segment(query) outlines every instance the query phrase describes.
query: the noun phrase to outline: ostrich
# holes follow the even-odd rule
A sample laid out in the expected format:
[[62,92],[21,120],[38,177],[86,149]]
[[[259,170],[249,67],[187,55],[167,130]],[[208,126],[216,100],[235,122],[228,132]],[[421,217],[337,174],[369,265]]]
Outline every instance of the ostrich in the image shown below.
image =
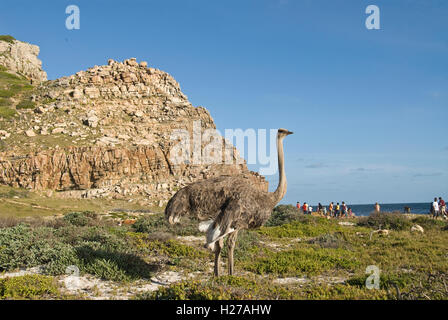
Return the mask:
[[228,273],[232,276],[234,268],[233,254],[238,232],[242,229],[254,229],[260,227],[268,220],[275,205],[284,197],[287,187],[284,165],[283,138],[293,133],[285,129],[278,129],[277,136],[277,144],[279,175],[279,182],[277,188],[274,192],[263,191],[256,188],[248,178],[236,176],[223,176],[199,181],[191,184],[179,190],[169,201],[165,210],[165,216],[171,224],[178,223],[183,216],[193,216],[202,221],[199,226],[199,230],[207,232],[205,247],[213,250],[215,254],[214,265],[214,272],[215,276],[220,276],[220,257],[225,237],[228,236]]

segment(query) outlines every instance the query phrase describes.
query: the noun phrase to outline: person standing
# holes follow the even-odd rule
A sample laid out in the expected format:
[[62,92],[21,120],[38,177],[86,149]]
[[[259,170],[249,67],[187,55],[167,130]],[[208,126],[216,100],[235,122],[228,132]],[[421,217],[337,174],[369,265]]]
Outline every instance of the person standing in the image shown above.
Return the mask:
[[442,197],[439,197],[439,207],[440,213],[443,218],[446,218],[446,204],[444,200],[443,201]]
[[342,212],[341,216],[349,217],[347,215],[347,206],[343,200],[342,205]]
[[350,218],[354,217],[354,215],[352,211],[352,209],[350,206],[348,209],[348,214]]
[[323,207],[321,203],[319,201],[318,206],[318,213],[321,215],[323,212]]
[[332,201],[329,205],[329,213],[332,218],[334,215],[334,205]]
[[313,210],[312,206],[309,206],[308,208],[308,212],[311,216],[312,213],[312,209]]
[[376,202],[374,206],[374,209],[376,213],[380,213],[380,206],[378,202]]
[[299,211],[301,207],[300,206],[300,202],[297,202],[296,207]]
[[432,204],[433,218],[437,218],[439,214],[439,205],[437,199],[438,198],[434,198],[434,202]]
[[339,203],[336,204],[335,213],[335,217],[339,217],[340,215],[340,207]]
[[308,212],[308,205],[305,201],[302,207],[302,210],[304,214],[307,214]]

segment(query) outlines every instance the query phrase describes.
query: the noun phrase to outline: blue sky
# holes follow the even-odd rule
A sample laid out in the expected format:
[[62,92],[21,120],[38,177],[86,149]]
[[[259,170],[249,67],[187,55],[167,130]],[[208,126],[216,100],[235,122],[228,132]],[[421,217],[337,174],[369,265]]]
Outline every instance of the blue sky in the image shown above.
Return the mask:
[[[72,74],[95,65],[106,64],[108,57],[119,61],[133,56],[173,75],[193,104],[205,106],[211,113],[219,129],[232,128],[286,128],[296,133],[285,140],[286,168],[289,185],[283,203],[345,201],[349,203],[394,202],[426,202],[439,195],[448,197],[448,124],[448,2],[443,0],[370,0],[300,0],[212,1],[208,0],[120,1],[16,1],[3,2],[0,14],[0,34],[10,34],[18,39],[39,45],[41,49],[40,57],[50,79]],[[66,30],[65,25],[65,7],[71,4],[79,5],[81,13],[81,30]],[[366,8],[370,3],[380,7],[381,30],[367,30],[365,26]],[[268,176],[272,189],[277,182],[277,176]]]

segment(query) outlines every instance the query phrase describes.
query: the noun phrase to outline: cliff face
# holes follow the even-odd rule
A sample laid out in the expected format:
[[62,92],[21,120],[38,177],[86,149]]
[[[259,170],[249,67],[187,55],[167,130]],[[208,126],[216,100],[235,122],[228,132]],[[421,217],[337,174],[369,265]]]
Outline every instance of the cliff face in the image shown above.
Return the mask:
[[40,50],[38,46],[12,39],[8,41],[0,41],[0,65],[4,66],[9,70],[16,72],[25,76],[34,82],[38,83],[47,80],[47,74],[42,69],[42,62],[37,57]]
[[194,123],[200,126],[200,130],[215,128],[213,120],[205,108],[192,106],[185,95],[181,92],[179,84],[167,73],[148,66],[146,62],[138,62],[133,58],[120,62],[109,60],[107,65],[94,67],[71,76],[45,82],[37,87],[27,96],[29,108],[15,106],[16,116],[0,120],[0,183],[37,190],[55,190],[59,196],[80,197],[101,197],[126,198],[140,196],[160,205],[170,198],[180,187],[197,180],[220,175],[245,175],[262,189],[267,190],[267,182],[257,174],[249,171],[234,149],[233,164],[211,164],[173,163],[170,157],[171,150],[178,142],[170,138],[175,129],[184,129],[192,136]]

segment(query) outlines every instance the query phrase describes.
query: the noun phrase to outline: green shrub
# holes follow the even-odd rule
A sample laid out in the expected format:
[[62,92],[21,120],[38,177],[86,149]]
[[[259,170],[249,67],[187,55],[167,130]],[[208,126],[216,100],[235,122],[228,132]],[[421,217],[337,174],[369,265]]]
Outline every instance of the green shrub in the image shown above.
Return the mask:
[[84,211],[82,212],[73,212],[65,214],[63,218],[67,223],[77,226],[83,226],[92,225],[96,223],[98,218],[96,214],[93,212],[88,211]]
[[277,226],[294,221],[298,220],[300,216],[303,216],[303,212],[298,210],[297,208],[291,205],[279,205],[274,208],[270,218],[269,219],[265,224],[265,226]]
[[9,43],[13,43],[16,39],[10,35],[0,35],[0,41],[5,41]]
[[405,216],[400,213],[380,212],[382,213],[373,213],[367,217],[361,217],[358,221],[358,225],[372,228],[376,229],[383,228],[381,229],[402,230],[409,230],[412,225],[411,221]]
[[180,223],[174,225],[170,225],[166,220],[163,214],[153,214],[155,215],[145,216],[138,218],[136,222],[132,225],[132,229],[136,232],[145,233],[149,233],[162,232],[169,233],[180,236],[197,235],[203,234],[198,230],[199,221],[196,219],[186,219]]
[[59,292],[57,283],[52,277],[40,275],[26,275],[10,278],[0,279],[0,299],[39,299],[59,296]]
[[145,262],[137,253],[137,249],[132,246],[124,239],[107,231],[104,227],[90,226],[81,227],[72,225],[64,226],[57,229],[45,227],[32,228],[24,223],[12,227],[0,229],[0,271],[7,271],[19,268],[26,268],[38,266],[43,266],[46,274],[56,275],[64,274],[67,267],[76,264],[82,273],[90,273],[107,280],[126,281],[141,278],[149,278],[155,267]]
[[420,216],[411,220],[412,222],[413,223],[418,224],[424,228],[425,229],[439,229],[444,227],[447,226],[447,223],[448,222],[444,221],[433,219],[427,216]]

